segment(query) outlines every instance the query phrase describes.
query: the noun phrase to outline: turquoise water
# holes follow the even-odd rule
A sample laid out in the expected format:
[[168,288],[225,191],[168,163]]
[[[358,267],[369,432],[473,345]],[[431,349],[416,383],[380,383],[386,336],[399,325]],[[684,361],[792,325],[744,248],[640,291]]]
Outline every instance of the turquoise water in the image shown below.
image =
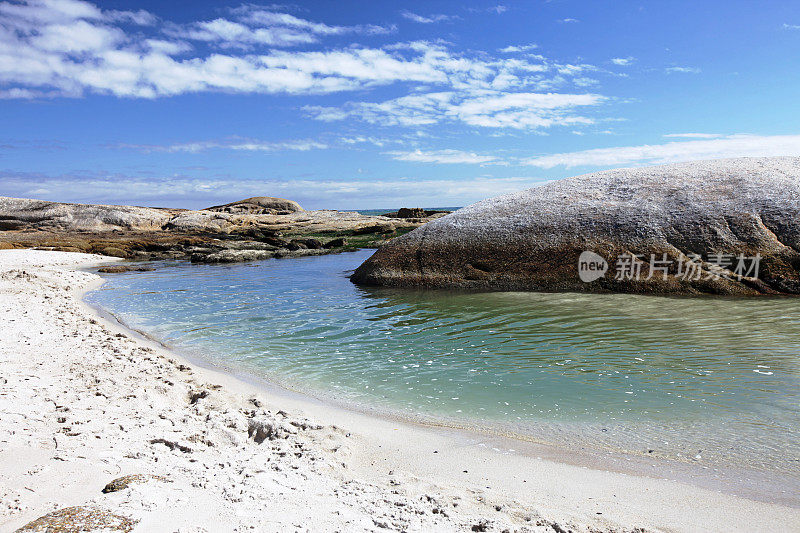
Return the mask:
[[556,443],[578,442],[712,464],[733,464],[796,475],[800,463],[800,299],[667,298],[646,296],[533,293],[476,293],[359,288],[345,276],[373,252],[360,252],[229,265],[162,264],[156,271],[107,275],[107,284],[87,297],[88,301],[110,310],[131,326],[142,330],[176,348],[236,370],[252,373],[310,394],[369,409],[458,424],[490,427]]

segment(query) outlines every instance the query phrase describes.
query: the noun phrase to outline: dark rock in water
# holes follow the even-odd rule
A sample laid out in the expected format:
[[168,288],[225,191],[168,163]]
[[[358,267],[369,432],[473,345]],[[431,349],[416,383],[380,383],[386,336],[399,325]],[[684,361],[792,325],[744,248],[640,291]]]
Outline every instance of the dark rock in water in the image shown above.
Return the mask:
[[421,219],[448,214],[452,211],[432,210],[425,210],[421,208],[402,208],[397,211],[385,214],[381,216],[392,218],[413,219]]
[[134,266],[117,265],[113,265],[115,266],[110,266],[98,268],[98,272],[103,273],[122,273],[134,271],[145,272],[155,270],[151,267],[140,266],[132,267]]
[[536,188],[485,200],[433,221],[386,244],[356,270],[351,279],[358,284],[437,288],[441,287],[501,290],[588,291],[679,293],[753,294],[774,292],[800,294],[800,157],[729,159],[600,172],[556,181]]
[[342,247],[346,245],[347,243],[346,239],[342,238],[336,238],[327,242],[322,246],[326,249],[329,249]]
[[97,531],[112,532],[131,532],[139,521],[98,508],[83,506],[65,508],[49,513],[33,521],[18,529],[16,533],[31,532],[61,532],[65,533]]
[[274,214],[279,215],[297,212],[304,211],[302,207],[296,202],[286,199],[271,197],[254,197],[223,205],[206,208],[206,211],[213,211],[237,214]]
[[397,215],[398,218],[422,218],[426,216],[425,211],[421,208],[402,208],[398,210]]

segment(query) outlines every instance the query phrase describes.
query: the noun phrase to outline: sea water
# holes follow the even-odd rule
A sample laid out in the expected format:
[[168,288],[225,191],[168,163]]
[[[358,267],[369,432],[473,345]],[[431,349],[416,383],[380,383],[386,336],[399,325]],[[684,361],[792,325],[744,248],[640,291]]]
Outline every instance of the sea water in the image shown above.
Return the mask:
[[107,282],[86,299],[116,314],[120,319],[177,349],[237,371],[254,374],[295,390],[359,408],[455,425],[483,427],[560,444],[579,443],[714,465],[738,465],[795,477],[800,469],[800,298],[669,297],[616,294],[424,291],[357,287],[346,276],[373,252],[367,251],[226,265],[195,265],[184,262],[158,264],[155,271],[107,275]]

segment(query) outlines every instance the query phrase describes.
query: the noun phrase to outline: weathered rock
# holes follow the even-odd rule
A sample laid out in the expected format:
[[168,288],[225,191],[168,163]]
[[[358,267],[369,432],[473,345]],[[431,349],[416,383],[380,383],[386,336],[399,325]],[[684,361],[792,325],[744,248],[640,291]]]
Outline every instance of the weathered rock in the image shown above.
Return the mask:
[[151,230],[161,228],[167,221],[181,210],[173,210],[143,207],[98,205],[60,203],[36,200],[0,197],[0,214],[7,230],[16,225],[17,229],[34,226],[39,229],[82,230],[110,230],[116,228]]
[[240,214],[274,214],[281,215],[304,211],[302,207],[296,202],[282,198],[268,197],[253,197],[242,200],[218,206],[209,207],[205,211],[213,211]]
[[190,259],[192,263],[230,263],[261,260],[271,258],[276,254],[272,251],[266,250],[224,250],[208,254],[200,253],[192,254]]
[[[355,271],[351,279],[359,284],[396,286],[472,288],[498,290],[612,291],[631,292],[753,294],[761,292],[800,293],[800,158],[748,158],[696,162],[645,168],[612,170],[561,180],[535,188],[479,202],[430,223],[386,244]],[[714,266],[721,261],[714,254],[761,256],[759,273],[739,279],[731,271],[736,262],[721,269]],[[592,251],[608,262],[608,272],[592,282],[582,282],[579,276],[578,259],[583,251]],[[642,255],[639,280],[615,271],[630,254]],[[677,268],[695,254],[699,255],[700,280],[683,275]],[[667,259],[668,272],[650,268],[651,253],[656,260]]]
[[216,213],[204,211],[187,211],[173,217],[163,225],[162,229],[187,233],[210,232],[228,232],[236,221],[230,215],[223,213]]
[[294,239],[290,242],[300,245],[302,248],[311,249],[319,249],[323,248],[322,242],[315,238],[302,238],[298,239]]
[[380,234],[384,234],[393,232],[396,228],[394,224],[390,222],[386,222],[384,223],[371,224],[359,227],[353,230],[353,235]]
[[29,223],[19,220],[6,220],[0,219],[0,231],[19,230],[27,227]]
[[450,213],[452,211],[438,210],[426,210],[422,208],[401,208],[397,211],[384,214],[383,216],[391,218],[414,219],[430,218],[443,216]]
[[123,258],[127,257],[128,253],[124,250],[118,247],[108,246],[110,247],[105,247],[99,250],[99,253],[106,256]]
[[49,513],[33,521],[18,529],[16,533],[38,532],[45,533],[77,533],[93,531],[118,532],[131,532],[138,522],[127,517],[115,514],[109,511],[92,507],[78,506],[65,508]]
[[[320,251],[333,251],[330,246],[324,247],[319,236],[332,240],[361,231],[369,231],[359,241],[359,246],[368,247],[384,242],[391,231],[411,229],[425,222],[418,219],[396,219],[330,210],[296,211],[282,215],[244,212],[237,213],[104,205],[64,204],[35,200],[0,197],[0,219],[6,228],[17,228],[0,231],[0,248],[34,248],[112,255],[139,261],[189,259],[205,262],[204,255],[221,254],[208,259],[211,263],[263,259],[270,254],[222,253],[227,250],[274,251],[276,256],[288,256]],[[283,233],[290,235],[294,242],[282,237]]]
[[166,477],[152,474],[131,474],[133,475],[128,475],[117,478],[108,483],[102,490],[103,493],[111,493],[126,489],[133,484],[140,483],[144,483],[153,480],[165,482],[169,481]]
[[346,239],[342,238],[336,238],[324,243],[323,247],[326,249],[330,249],[342,247],[346,245],[347,243]]
[[98,268],[97,272],[104,273],[122,273],[134,271],[144,272],[155,270],[151,267],[139,266],[113,265],[114,266],[109,266]]
[[398,210],[397,215],[398,218],[422,218],[426,216],[424,209],[420,208],[402,208]]

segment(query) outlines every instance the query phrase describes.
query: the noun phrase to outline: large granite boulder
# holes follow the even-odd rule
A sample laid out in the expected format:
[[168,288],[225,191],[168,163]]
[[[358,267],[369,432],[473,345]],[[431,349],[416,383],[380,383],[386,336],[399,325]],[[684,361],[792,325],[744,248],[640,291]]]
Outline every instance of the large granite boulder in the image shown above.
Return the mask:
[[556,181],[531,189],[482,201],[435,220],[386,244],[354,272],[351,279],[358,284],[387,286],[515,290],[749,294],[774,292],[800,294],[800,157],[722,159],[718,160],[600,172]]
[[236,214],[287,214],[305,211],[297,202],[281,198],[269,197],[253,197],[231,203],[207,208],[206,211],[213,211]]

